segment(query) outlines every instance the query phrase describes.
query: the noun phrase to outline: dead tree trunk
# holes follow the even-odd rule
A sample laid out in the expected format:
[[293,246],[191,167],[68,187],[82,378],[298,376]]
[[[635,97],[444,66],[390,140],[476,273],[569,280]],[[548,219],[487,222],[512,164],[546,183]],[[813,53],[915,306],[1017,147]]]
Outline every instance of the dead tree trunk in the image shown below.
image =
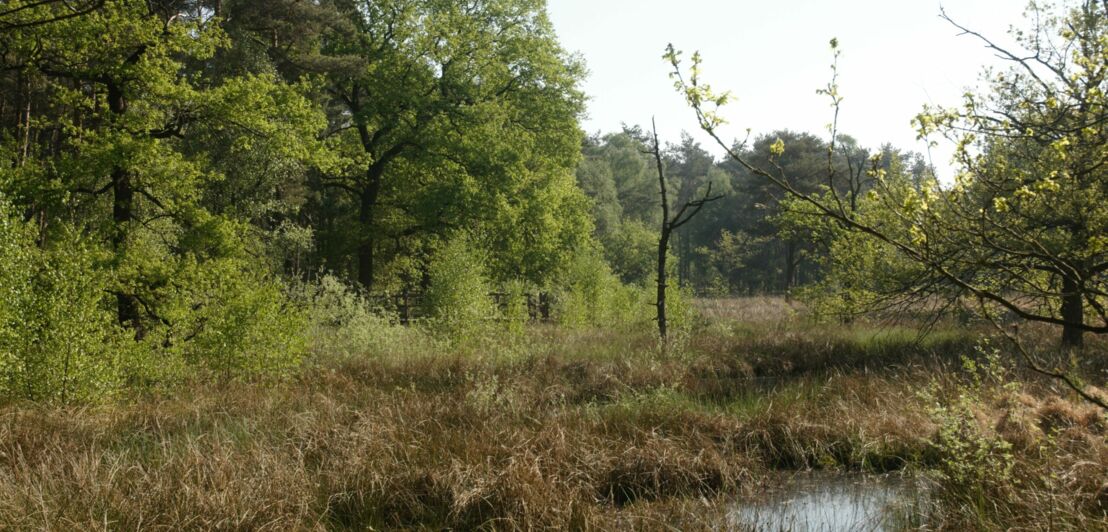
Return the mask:
[[658,248],[657,277],[656,312],[656,316],[660,337],[664,340],[667,336],[666,290],[667,284],[667,262],[669,241],[672,230],[668,221],[668,208],[666,200],[664,180],[661,187],[662,193],[662,199],[663,219]]
[[692,219],[705,204],[720,199],[723,195],[711,196],[712,186],[710,182],[704,195],[701,199],[684,203],[671,218],[669,209],[665,174],[661,151],[660,142],[657,134],[656,125],[652,119],[652,129],[653,145],[648,152],[654,157],[659,181],[662,213],[662,222],[658,248],[656,309],[659,334],[663,341],[667,339],[668,327],[666,310],[667,264],[669,242],[674,231]]

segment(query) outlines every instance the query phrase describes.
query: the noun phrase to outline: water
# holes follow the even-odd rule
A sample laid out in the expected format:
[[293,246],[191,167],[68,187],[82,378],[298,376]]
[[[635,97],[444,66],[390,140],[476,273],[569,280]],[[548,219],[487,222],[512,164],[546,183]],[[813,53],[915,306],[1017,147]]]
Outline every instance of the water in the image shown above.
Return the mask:
[[811,531],[855,531],[876,532],[922,528],[927,500],[927,488],[921,479],[898,475],[853,475],[818,473],[799,473],[774,480],[760,497],[739,502],[729,514],[730,524],[738,529],[769,532],[786,531],[800,532]]

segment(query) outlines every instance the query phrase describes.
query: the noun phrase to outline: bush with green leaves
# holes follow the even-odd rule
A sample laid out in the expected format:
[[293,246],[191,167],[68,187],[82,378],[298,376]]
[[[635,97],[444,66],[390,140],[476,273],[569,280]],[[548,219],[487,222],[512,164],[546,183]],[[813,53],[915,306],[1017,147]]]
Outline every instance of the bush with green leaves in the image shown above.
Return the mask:
[[[140,306],[138,323],[130,325],[139,340],[137,350],[131,352],[124,368],[130,381],[136,383],[172,382],[197,371],[233,378],[281,374],[298,365],[306,349],[304,335],[307,325],[306,313],[291,303],[285,282],[274,275],[259,258],[265,249],[257,234],[245,224],[199,211],[188,211],[189,226],[182,230],[166,226],[164,235],[135,231],[115,260],[106,265],[117,284],[113,289],[132,297]],[[177,255],[165,253],[165,248],[177,244],[191,251]]]
[[625,326],[644,323],[650,320],[650,302],[645,295],[650,291],[636,286],[623,284],[601,257],[594,253],[581,253],[572,260],[561,275],[556,301],[555,315],[558,323],[572,327],[588,326],[607,327]]
[[935,443],[938,460],[930,475],[938,482],[942,497],[955,502],[961,508],[979,508],[981,516],[988,512],[986,506],[1014,483],[1013,468],[1016,462],[1012,452],[1012,444],[990,426],[989,406],[997,402],[1012,403],[1012,398],[1018,391],[1018,384],[1006,377],[1007,370],[1001,362],[1000,352],[985,343],[978,347],[979,357],[963,357],[963,366],[968,376],[967,382],[956,382],[952,390],[946,389],[936,380],[921,394],[929,406],[929,415],[938,428]]
[[117,358],[125,342],[123,333],[115,324],[108,292],[108,278],[94,266],[102,255],[77,235],[62,235],[45,247],[36,242],[37,228],[12,216],[6,204],[0,203],[0,297],[0,394],[3,398],[69,402],[99,399],[117,390],[121,383]]
[[517,280],[506,283],[503,288],[503,299],[501,303],[500,316],[509,335],[520,338],[523,334],[525,326],[530,319],[530,312],[528,304],[528,285],[522,281]]
[[360,292],[344,283],[340,278],[330,274],[323,274],[315,280],[296,283],[293,288],[293,300],[307,311],[309,326],[306,336],[310,349],[317,355],[347,357],[364,355],[406,352],[424,345],[425,336],[415,329],[401,326],[395,316],[379,308],[374,308]]
[[305,351],[306,312],[292,304],[287,295],[284,283],[258,268],[239,260],[224,259],[203,264],[190,264],[181,277],[190,281],[178,300],[173,313],[179,316],[178,323],[187,324],[190,338],[182,344],[181,354],[189,365],[229,376],[275,375],[298,366]]
[[432,331],[448,339],[460,341],[477,336],[497,317],[498,312],[490,296],[491,289],[482,258],[465,236],[458,236],[447,242],[435,255],[428,269],[429,284],[424,301],[425,308]]
[[151,279],[161,275],[167,280],[136,296],[149,318],[139,330],[120,326],[115,313],[121,277],[129,272],[110,258],[111,253],[85,240],[82,234],[65,227],[54,228],[42,243],[40,229],[13,216],[5,205],[0,205],[0,304],[0,394],[3,398],[71,402],[99,401],[122,388],[172,383],[199,371],[231,378],[279,374],[298,365],[305,350],[306,314],[291,303],[284,283],[246,259],[233,257],[201,259],[193,255],[174,262],[131,262],[127,268],[142,268]]

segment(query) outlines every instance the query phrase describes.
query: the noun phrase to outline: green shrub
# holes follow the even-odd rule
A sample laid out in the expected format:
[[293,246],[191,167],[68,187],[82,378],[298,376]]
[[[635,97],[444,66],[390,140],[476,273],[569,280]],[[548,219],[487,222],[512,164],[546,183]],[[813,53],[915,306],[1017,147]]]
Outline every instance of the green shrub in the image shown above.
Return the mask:
[[576,326],[613,327],[644,323],[650,319],[650,302],[646,298],[649,291],[635,286],[622,284],[602,258],[592,253],[582,253],[572,260],[561,276],[557,296],[555,314],[557,321],[561,324],[572,327]]
[[480,257],[471,247],[466,237],[456,237],[450,241],[436,254],[429,267],[428,274],[430,282],[424,302],[432,331],[445,338],[458,341],[472,338],[484,331],[498,313],[490,296],[490,286],[486,278],[484,264]]
[[99,254],[76,236],[63,234],[46,249],[35,243],[35,228],[11,216],[6,205],[0,204],[0,300],[0,395],[8,399],[70,402],[101,399],[119,388],[120,382],[117,357],[123,336],[116,326],[104,275],[93,266]]
[[[695,324],[696,318],[696,312],[692,305],[694,297],[690,287],[681,288],[674,279],[670,278],[666,293],[667,320],[669,339],[673,341],[686,339]],[[656,290],[650,290],[645,304],[653,313],[651,317],[655,315]]]
[[400,326],[396,318],[379,309],[374,309],[362,295],[333,275],[327,274],[319,277],[317,281],[297,283],[293,292],[296,303],[306,309],[309,325],[307,337],[312,350],[320,354],[343,357],[401,351],[421,345],[421,335],[413,329]]
[[525,326],[530,319],[527,297],[528,292],[526,283],[517,280],[509,282],[504,285],[504,299],[501,310],[501,318],[509,334],[514,337],[519,337],[523,335]]
[[299,365],[305,350],[306,312],[290,303],[283,283],[258,269],[232,259],[190,265],[190,283],[180,303],[188,306],[178,321],[189,324],[191,338],[184,342],[182,354],[188,364],[229,376],[246,376],[282,373]]
[[971,512],[983,517],[992,501],[1001,497],[1015,481],[1013,470],[1015,463],[1011,444],[989,426],[990,416],[987,410],[1001,396],[1011,396],[1017,393],[1016,384],[1006,380],[998,351],[982,347],[978,349],[984,356],[982,364],[965,357],[964,366],[970,377],[969,383],[957,383],[952,390],[944,391],[938,381],[922,394],[929,406],[929,415],[938,428],[936,446],[938,461],[932,473],[941,490],[940,495],[963,509],[977,508]]

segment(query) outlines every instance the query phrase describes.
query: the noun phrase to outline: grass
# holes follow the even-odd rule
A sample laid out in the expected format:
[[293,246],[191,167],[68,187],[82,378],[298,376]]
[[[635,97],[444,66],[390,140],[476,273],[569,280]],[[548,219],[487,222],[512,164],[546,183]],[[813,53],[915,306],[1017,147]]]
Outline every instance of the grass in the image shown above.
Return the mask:
[[[661,351],[647,331],[570,330],[536,325],[517,338],[487,338],[449,347],[401,330],[366,353],[335,355],[323,348],[300,373],[280,383],[210,382],[134,395],[109,404],[90,406],[6,405],[0,409],[0,527],[7,529],[209,529],[262,530],[317,529],[717,529],[727,522],[728,508],[781,470],[823,469],[879,472],[906,469],[938,472],[939,528],[1106,527],[1108,459],[1104,417],[1042,382],[1018,373],[1007,376],[1021,388],[976,378],[961,366],[961,355],[973,355],[978,335],[948,331],[921,340],[911,329],[835,328],[805,322],[789,311],[777,322],[741,322],[720,310],[677,347]],[[1003,476],[980,470],[955,479],[960,449],[942,428],[966,421],[966,438],[1008,442],[1007,449],[986,449],[1012,464]],[[977,399],[968,419],[934,409],[972,392]]]

